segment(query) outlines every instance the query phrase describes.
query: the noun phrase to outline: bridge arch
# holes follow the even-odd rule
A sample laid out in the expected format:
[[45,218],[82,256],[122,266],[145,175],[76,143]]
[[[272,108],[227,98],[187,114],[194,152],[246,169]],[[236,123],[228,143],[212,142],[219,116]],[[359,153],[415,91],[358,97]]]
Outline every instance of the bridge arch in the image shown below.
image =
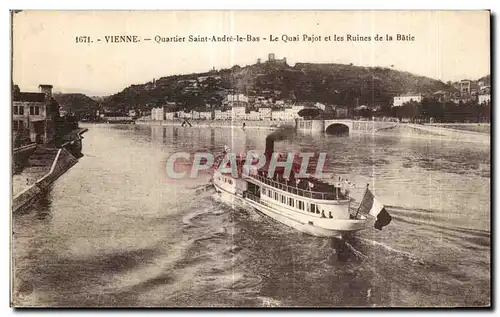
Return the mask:
[[350,127],[346,124],[337,122],[338,123],[333,123],[327,126],[325,130],[326,134],[339,135],[345,135],[349,134],[350,130]]

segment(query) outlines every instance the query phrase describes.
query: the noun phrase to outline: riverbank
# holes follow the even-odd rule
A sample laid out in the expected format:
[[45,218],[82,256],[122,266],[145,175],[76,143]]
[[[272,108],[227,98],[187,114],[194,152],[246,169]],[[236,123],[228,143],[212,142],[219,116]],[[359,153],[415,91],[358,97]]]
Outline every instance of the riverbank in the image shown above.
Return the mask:
[[[12,212],[16,212],[22,208],[27,206],[34,202],[51,184],[74,165],[78,162],[78,159],[72,155],[69,151],[64,148],[58,149],[50,149],[51,151],[45,153],[44,163],[34,169],[34,171],[32,166],[20,174],[13,177],[13,189]],[[50,166],[45,163],[51,162]]]
[[[490,134],[471,131],[465,128],[461,129],[449,128],[453,124],[439,125],[424,125],[404,123],[399,123],[394,126],[386,128],[361,130],[363,129],[356,129],[349,132],[355,134],[368,134],[391,135],[410,138],[429,138],[462,142],[466,142],[490,144]],[[205,120],[201,121],[189,121],[192,128],[214,128],[218,127],[225,128],[242,128],[245,122],[245,129],[275,129],[283,126],[296,125],[293,121],[284,122],[262,121],[212,121]],[[179,120],[159,121],[147,120],[136,121],[136,124],[142,125],[165,126],[182,126],[183,120]],[[459,125],[463,127],[466,125]]]
[[[22,208],[27,206],[32,203],[57,179],[74,165],[78,162],[78,153],[72,153],[73,145],[74,141],[70,141],[60,148],[53,148],[41,146],[37,146],[33,153],[29,157],[22,170],[12,176],[12,211],[15,212]],[[89,130],[84,128],[74,131],[80,139],[76,141],[81,142],[81,135]]]
[[465,131],[473,132],[486,134],[490,134],[491,132],[491,125],[488,123],[459,123],[453,124],[444,123],[440,124],[430,124],[433,126]]
[[451,129],[444,126],[409,124],[399,124],[394,127],[379,130],[377,133],[383,135],[389,135],[410,138],[415,138],[438,139],[444,141],[463,142],[485,144],[490,144],[490,136],[489,134],[460,130]]
[[[230,127],[235,128],[243,128],[243,124],[245,124],[245,128],[260,129],[275,129],[287,125],[295,125],[295,122],[291,121],[287,122],[260,121],[216,121],[204,120],[198,121],[194,120],[190,120],[191,127],[207,128],[222,127],[226,128]],[[153,120],[137,120],[135,124],[142,125],[167,126],[182,126],[184,120],[180,119],[178,120],[157,121]]]

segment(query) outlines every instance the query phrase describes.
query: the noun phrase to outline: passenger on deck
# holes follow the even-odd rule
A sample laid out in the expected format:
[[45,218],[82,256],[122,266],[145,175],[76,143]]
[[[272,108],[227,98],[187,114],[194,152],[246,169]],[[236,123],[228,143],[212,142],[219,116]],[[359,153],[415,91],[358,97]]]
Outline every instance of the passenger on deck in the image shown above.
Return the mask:
[[322,218],[326,218],[324,211],[325,210],[322,210],[321,215]]
[[331,210],[329,213],[329,218],[332,219],[333,217],[331,213]]

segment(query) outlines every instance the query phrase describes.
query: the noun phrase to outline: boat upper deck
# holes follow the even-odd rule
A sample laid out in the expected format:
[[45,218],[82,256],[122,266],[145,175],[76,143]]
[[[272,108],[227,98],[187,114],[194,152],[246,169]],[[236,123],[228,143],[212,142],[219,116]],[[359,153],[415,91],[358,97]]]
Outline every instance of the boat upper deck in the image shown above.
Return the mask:
[[[303,197],[320,200],[333,200],[337,201],[342,200],[348,200],[349,196],[346,194],[341,192],[341,188],[318,180],[309,178],[299,179],[299,183],[295,179],[287,180],[279,177],[271,178],[267,177],[260,172],[257,174],[250,174],[249,177],[257,180],[265,184],[278,189]],[[313,187],[309,186],[313,184]]]
[[[302,197],[319,200],[342,201],[350,200],[348,192],[342,192],[342,188],[315,178],[313,177],[301,178],[297,177],[296,173],[300,169],[300,165],[294,162],[294,166],[288,178],[283,176],[285,169],[283,166],[276,167],[273,178],[269,177],[268,171],[269,165],[267,164],[263,167],[257,170],[253,169],[249,172],[247,177],[253,178],[267,185]],[[243,168],[245,160],[242,156],[237,156],[235,161],[237,166],[238,177],[243,177]],[[222,157],[219,157],[215,165],[217,166],[223,162]]]

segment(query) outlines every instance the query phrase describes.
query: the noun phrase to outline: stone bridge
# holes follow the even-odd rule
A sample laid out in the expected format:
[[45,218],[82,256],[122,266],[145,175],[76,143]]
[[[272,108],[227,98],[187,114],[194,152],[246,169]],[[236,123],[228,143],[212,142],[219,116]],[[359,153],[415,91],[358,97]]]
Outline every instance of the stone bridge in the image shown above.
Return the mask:
[[331,134],[344,134],[360,132],[374,132],[383,129],[394,127],[396,124],[395,122],[375,121],[361,121],[345,119],[334,119],[330,120],[296,120],[296,128],[299,130],[317,132],[325,132]]

